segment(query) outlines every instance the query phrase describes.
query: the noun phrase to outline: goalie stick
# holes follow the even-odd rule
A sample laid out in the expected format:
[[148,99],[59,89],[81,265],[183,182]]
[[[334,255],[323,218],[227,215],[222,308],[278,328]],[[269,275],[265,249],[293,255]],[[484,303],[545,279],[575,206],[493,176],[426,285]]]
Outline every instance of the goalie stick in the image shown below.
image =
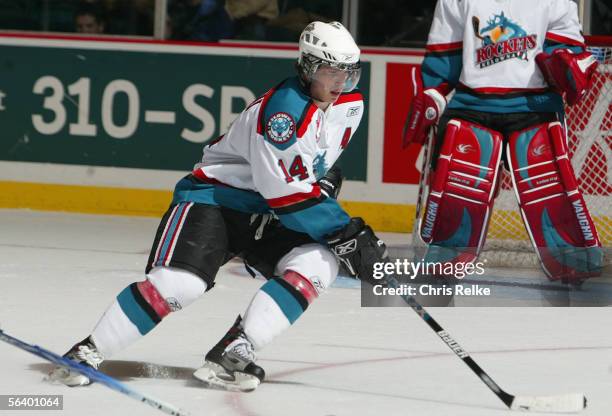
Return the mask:
[[[404,300],[427,324],[444,342],[487,386],[491,390],[504,402],[509,409],[514,410],[542,412],[574,413],[586,408],[587,400],[583,394],[579,393],[550,396],[518,396],[512,395],[504,391],[471,357],[467,351],[463,349],[441,325],[422,307],[414,297],[406,295],[400,295]],[[391,288],[399,288],[399,283],[394,277],[386,276],[385,279]]]
[[7,334],[0,328],[0,340],[61,366],[67,367],[88,377],[92,380],[104,385],[111,389],[147,404],[167,414],[174,416],[188,416],[188,413],[160,400],[144,394],[133,389],[113,378],[99,371],[58,355],[39,346],[29,344]]
[[420,224],[422,219],[421,215],[424,199],[428,196],[429,183],[428,185],[431,156],[430,150],[433,145],[436,133],[436,128],[432,127],[429,131],[426,140],[423,145],[422,149],[423,157],[421,165],[421,176],[419,184],[415,214],[415,221],[413,225],[413,242],[415,238],[420,238]]

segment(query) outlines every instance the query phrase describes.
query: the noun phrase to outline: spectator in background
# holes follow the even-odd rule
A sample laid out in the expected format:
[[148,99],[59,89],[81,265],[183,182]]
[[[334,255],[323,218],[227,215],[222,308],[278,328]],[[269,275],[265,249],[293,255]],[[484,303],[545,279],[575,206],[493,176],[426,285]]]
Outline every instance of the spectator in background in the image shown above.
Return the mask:
[[172,25],[172,36],[174,39],[208,41],[216,41],[223,39],[232,38],[234,34],[234,23],[225,9],[223,0],[170,0],[169,4],[168,11]]
[[597,35],[608,35],[612,34],[612,3],[608,0],[595,0],[592,4],[591,23],[591,29],[590,34]]
[[268,40],[278,41],[297,42],[300,34],[305,25],[312,21],[318,21],[327,22],[342,19],[342,1],[334,0],[279,0],[280,10],[280,15],[272,19],[268,22],[267,35]]
[[[436,2],[429,0],[414,0],[404,3],[393,0],[361,0],[359,7],[359,43],[364,45],[375,46],[414,47],[423,47],[426,42],[433,17],[433,12]],[[394,13],[388,12],[394,9]]]
[[109,19],[107,33],[126,35],[153,36],[155,0],[104,0],[109,14]]
[[266,25],[269,20],[278,17],[278,0],[174,0],[169,4],[169,14],[172,25],[171,31],[173,38],[178,39],[209,41],[217,41],[221,39],[235,38],[253,40],[266,40]]
[[266,28],[267,24],[270,20],[278,17],[279,13],[278,4],[277,0],[225,0],[225,10],[232,20],[234,27],[235,38],[251,40],[266,40]]
[[103,8],[96,3],[84,2],[79,5],[74,15],[75,27],[75,31],[79,33],[94,34],[101,34],[105,32],[105,14]]
[[422,47],[425,45],[433,18],[433,13],[435,5],[429,1],[425,0],[420,2],[410,3],[409,7],[403,6],[396,22],[397,26],[393,28],[395,31],[389,31],[385,36],[382,46],[407,47]]

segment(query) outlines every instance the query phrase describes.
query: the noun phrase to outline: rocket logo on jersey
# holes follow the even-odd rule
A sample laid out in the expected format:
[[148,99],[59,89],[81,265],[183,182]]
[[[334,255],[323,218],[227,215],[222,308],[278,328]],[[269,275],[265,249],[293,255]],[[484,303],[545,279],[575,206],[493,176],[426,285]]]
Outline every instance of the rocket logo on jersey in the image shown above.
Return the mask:
[[293,135],[295,131],[295,123],[291,115],[284,112],[278,112],[271,116],[266,124],[266,131],[269,139],[275,143],[280,144],[287,142]]
[[313,172],[318,181],[320,179],[327,173],[328,169],[326,161],[326,156],[327,150],[322,153],[318,153],[316,157],[314,158],[313,163]]
[[476,37],[481,40],[482,47],[476,50],[476,64],[481,68],[487,67],[512,58],[516,58],[522,60],[527,61],[527,55],[528,51],[536,48],[537,44],[537,34],[529,34],[520,26],[506,17],[503,11],[499,14],[496,14],[491,18],[487,20],[487,25],[480,30],[480,21],[478,17],[474,16],[472,18],[473,29]]

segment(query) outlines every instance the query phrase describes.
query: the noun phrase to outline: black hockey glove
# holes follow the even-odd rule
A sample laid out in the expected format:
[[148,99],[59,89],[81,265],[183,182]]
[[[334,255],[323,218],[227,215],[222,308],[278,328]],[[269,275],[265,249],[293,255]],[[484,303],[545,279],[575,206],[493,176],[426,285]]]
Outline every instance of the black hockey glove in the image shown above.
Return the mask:
[[371,228],[359,217],[353,217],[350,221],[343,229],[331,235],[326,237],[327,243],[332,251],[343,264],[351,275],[355,276],[361,280],[373,284],[380,284],[373,277],[373,271],[374,263],[389,261],[387,249],[383,241],[376,237]]
[[324,177],[319,180],[318,183],[323,193],[330,198],[337,199],[341,188],[343,179],[340,168],[336,166],[331,167],[324,176]]

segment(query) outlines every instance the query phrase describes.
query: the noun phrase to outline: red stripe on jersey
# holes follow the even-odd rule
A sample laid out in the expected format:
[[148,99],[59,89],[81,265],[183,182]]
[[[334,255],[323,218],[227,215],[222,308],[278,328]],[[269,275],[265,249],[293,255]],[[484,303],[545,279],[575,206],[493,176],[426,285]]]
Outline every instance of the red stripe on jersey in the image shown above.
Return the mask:
[[221,135],[215,139],[208,143],[207,147],[210,147],[216,144],[221,141],[224,137],[224,133],[223,135]]
[[206,183],[213,184],[226,185],[214,178],[208,177],[204,172],[202,168],[192,170],[192,174],[197,178]]
[[460,42],[456,42],[441,44],[434,44],[426,45],[426,51],[429,52],[443,52],[448,51],[457,50],[462,48],[462,41],[458,41]]
[[248,105],[245,110],[247,110],[254,106],[255,105],[260,103],[264,98],[264,96],[261,96],[259,97]]
[[274,87],[264,94],[263,99],[259,110],[257,128],[257,133],[261,135],[264,135],[264,124],[265,124],[263,119],[264,117],[265,109],[266,105],[270,98],[276,90],[277,87]]
[[359,92],[351,92],[353,93],[348,93],[340,95],[340,96],[333,104],[333,105],[337,105],[350,102],[362,101],[363,99],[363,95]]
[[516,88],[494,87],[488,87],[472,88],[468,87],[461,83],[458,85],[458,89],[461,90],[470,91],[481,94],[501,94],[520,93],[524,92],[533,93],[545,92],[549,91],[549,88]]
[[300,120],[297,131],[297,138],[302,138],[305,133],[311,121],[313,116],[317,112],[318,108],[314,103],[310,102],[303,119]]
[[341,149],[345,149],[347,146],[349,142],[351,135],[351,127],[347,127],[344,132],[341,142],[340,147]]
[[546,32],[545,38],[559,43],[568,44],[566,45],[585,47],[585,44],[582,42],[571,38],[554,33],[550,32]]
[[321,196],[321,191],[319,185],[315,183],[311,192],[305,192],[297,193],[282,197],[277,198],[267,199],[268,205],[272,208],[279,208],[288,206],[302,202],[313,198],[317,198]]

